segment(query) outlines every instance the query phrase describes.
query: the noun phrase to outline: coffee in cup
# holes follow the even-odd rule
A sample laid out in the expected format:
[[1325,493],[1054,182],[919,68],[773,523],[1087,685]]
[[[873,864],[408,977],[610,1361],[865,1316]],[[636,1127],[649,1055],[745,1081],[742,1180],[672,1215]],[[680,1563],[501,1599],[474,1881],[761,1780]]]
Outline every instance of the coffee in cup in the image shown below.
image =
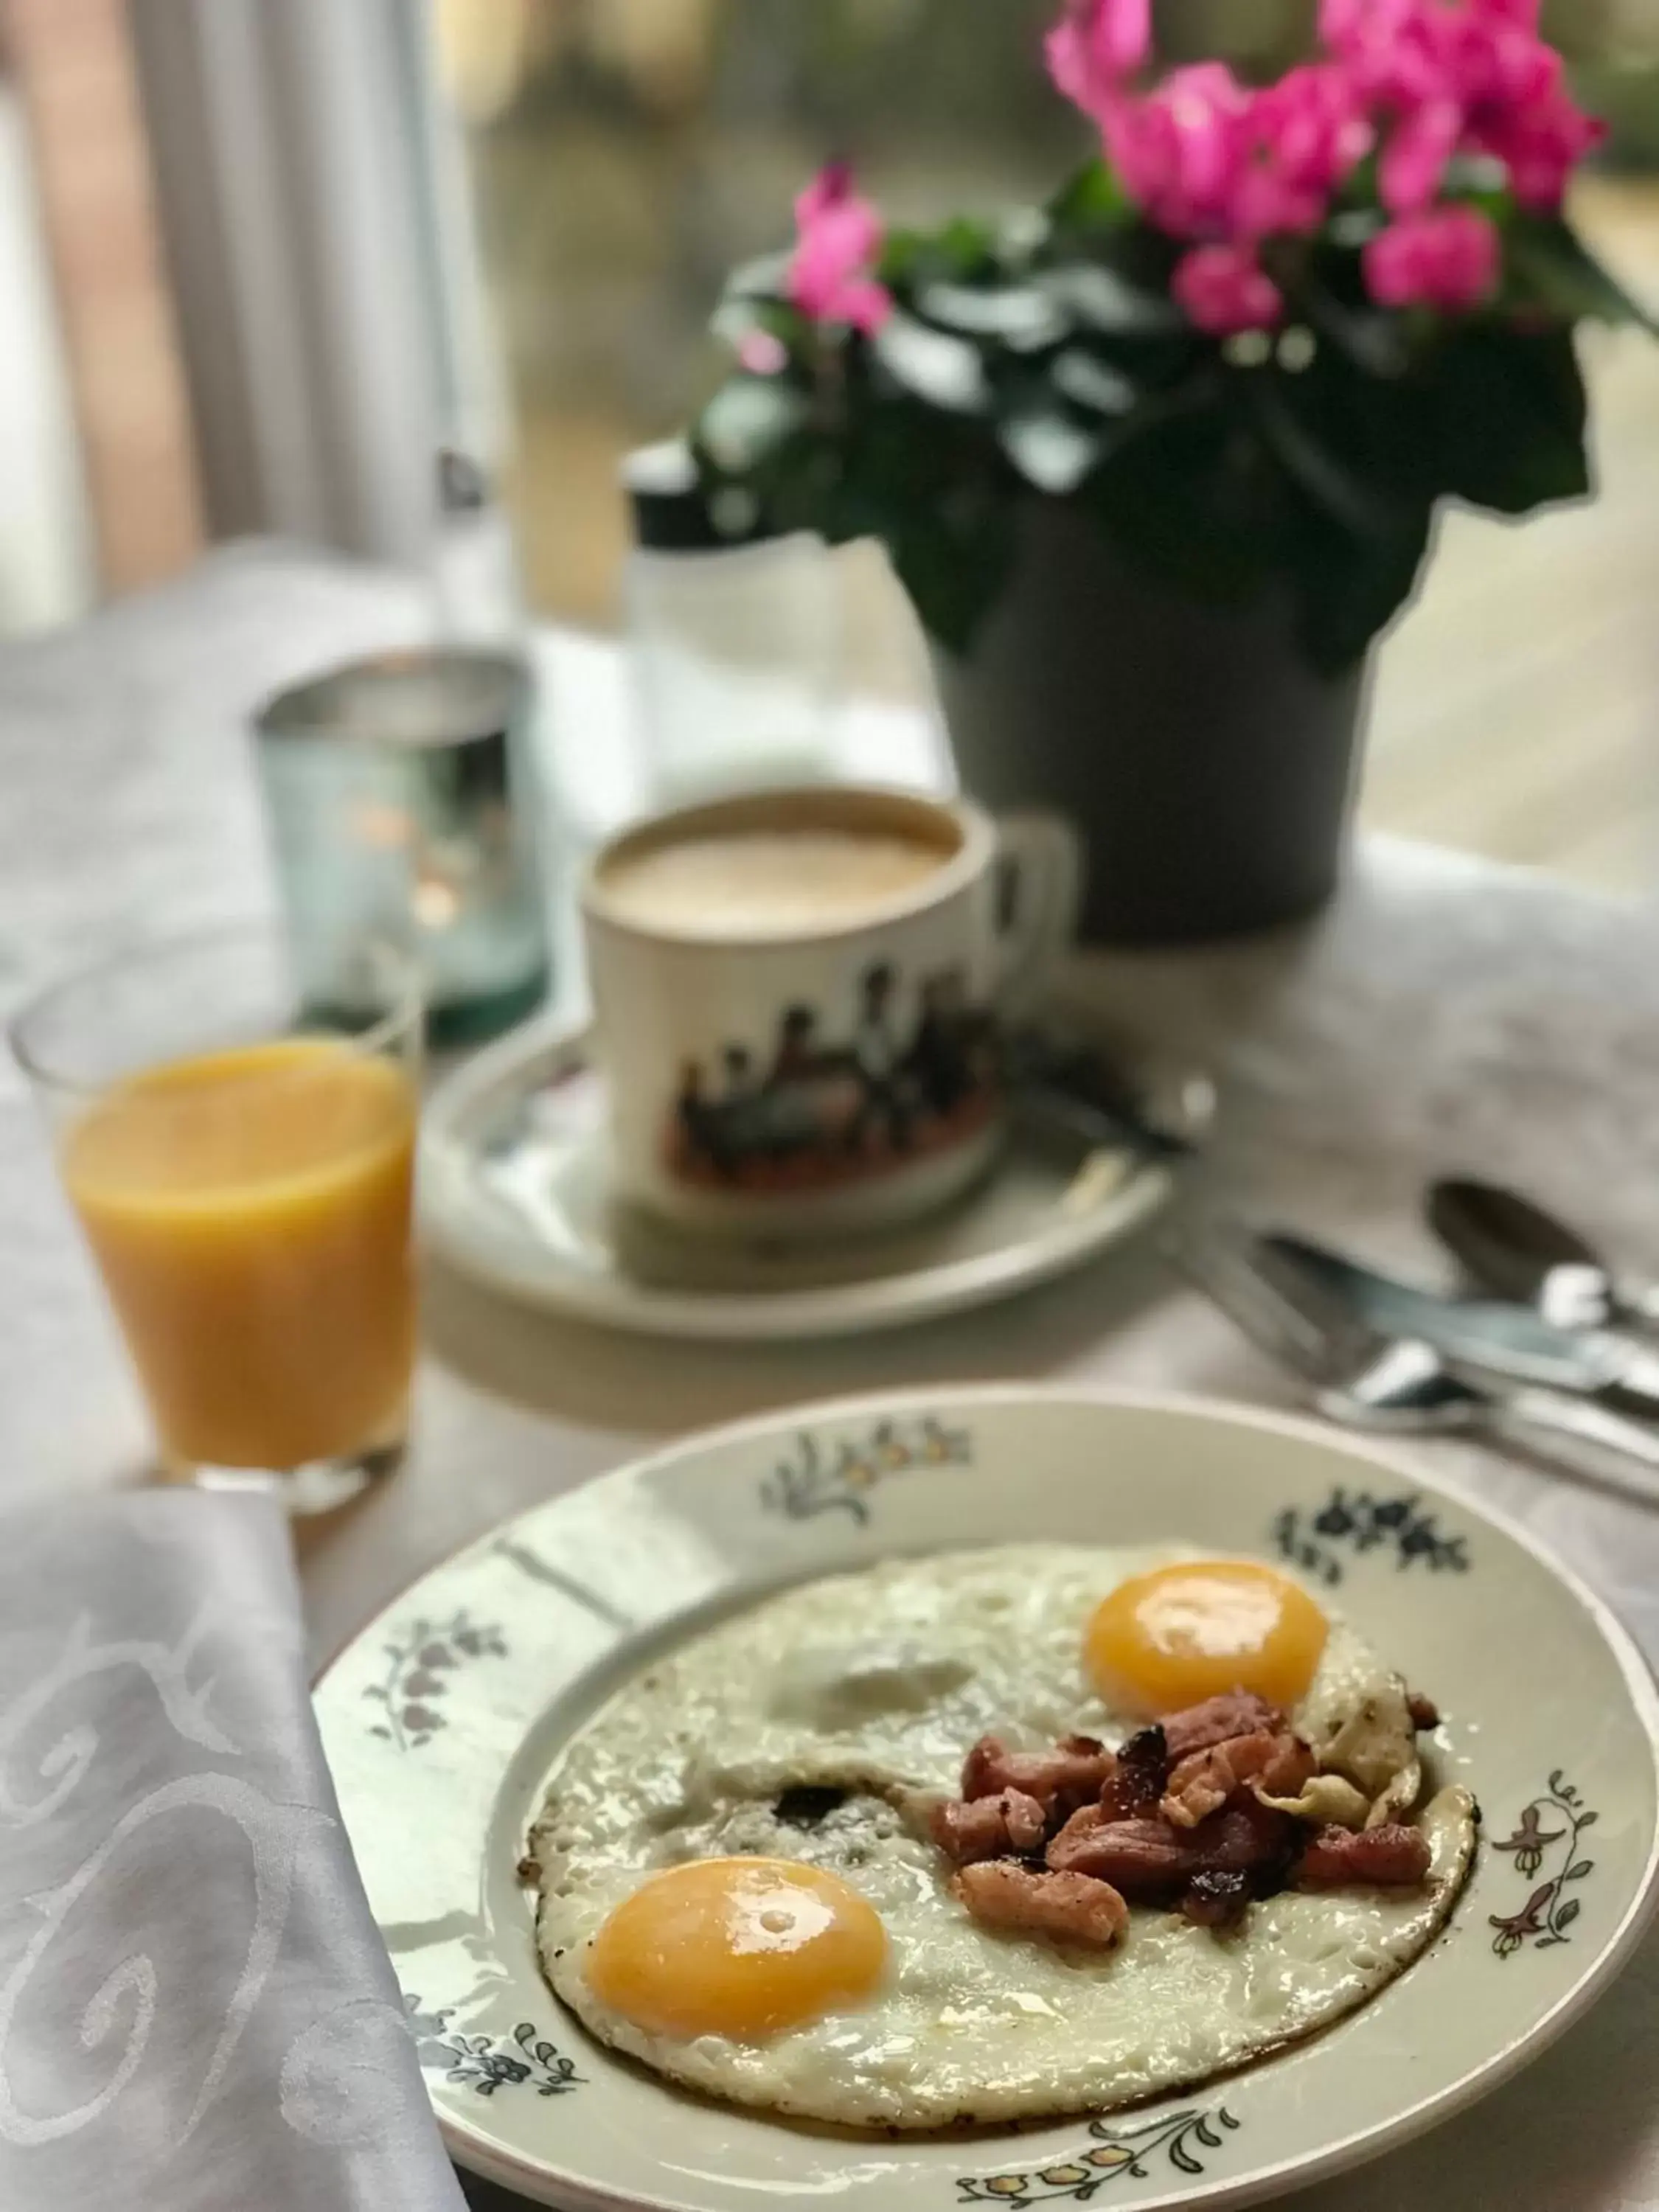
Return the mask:
[[997,826],[974,807],[874,788],[832,787],[735,798],[657,818],[612,842],[591,868],[582,900],[600,1054],[611,1085],[613,1182],[617,1197],[689,1230],[728,1237],[840,1235],[896,1225],[947,1201],[987,1170],[1006,1128],[998,1025],[1012,997],[1033,996],[1073,933],[1079,887],[1079,845],[1066,826],[1042,817]]
[[611,913],[643,928],[719,942],[750,942],[848,926],[874,917],[938,873],[953,856],[954,847],[890,831],[758,826],[690,837],[619,857],[600,878]]

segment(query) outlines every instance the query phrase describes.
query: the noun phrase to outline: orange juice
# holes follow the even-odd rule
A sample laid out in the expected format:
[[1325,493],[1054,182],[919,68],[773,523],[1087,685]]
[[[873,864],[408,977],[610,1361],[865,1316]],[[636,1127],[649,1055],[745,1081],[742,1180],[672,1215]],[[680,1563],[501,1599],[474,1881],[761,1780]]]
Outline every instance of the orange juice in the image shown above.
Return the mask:
[[401,1431],[416,1339],[410,1220],[416,1102],[410,1079],[399,1066],[328,1042],[294,1039],[166,1064],[112,1088],[66,1133],[63,1164],[66,1184],[96,1253],[170,1457],[192,1464],[283,1470],[355,1454]]

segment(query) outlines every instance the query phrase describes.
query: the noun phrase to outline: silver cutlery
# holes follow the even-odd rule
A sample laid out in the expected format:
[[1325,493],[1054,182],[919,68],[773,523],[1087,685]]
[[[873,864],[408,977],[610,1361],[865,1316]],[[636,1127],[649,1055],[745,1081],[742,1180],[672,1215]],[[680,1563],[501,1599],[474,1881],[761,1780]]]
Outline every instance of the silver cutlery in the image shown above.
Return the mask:
[[1615,1276],[1589,1243],[1568,1225],[1516,1192],[1471,1179],[1446,1179],[1432,1185],[1426,1208],[1431,1226],[1475,1283],[1486,1291],[1534,1305],[1545,1319],[1565,1328],[1594,1330],[1620,1323],[1659,1328],[1659,1285]]
[[1299,1237],[1277,1235],[1261,1241],[1320,1289],[1328,1303],[1386,1337],[1421,1340],[1433,1346],[1452,1371],[1474,1382],[1498,1381],[1613,1400],[1628,1410],[1659,1418],[1659,1357],[1629,1338],[1607,1330],[1575,1330],[1554,1325],[1531,1306],[1490,1299],[1458,1299],[1421,1290]]
[[1535,1388],[1485,1389],[1454,1373],[1434,1347],[1420,1340],[1391,1336],[1352,1317],[1267,1240],[1213,1233],[1172,1245],[1173,1261],[1258,1346],[1311,1387],[1316,1408],[1338,1424],[1368,1431],[1400,1435],[1464,1435],[1506,1445],[1607,1491],[1659,1508],[1659,1434],[1593,1401]]
[[1194,1069],[1144,1068],[1134,1080],[1094,1042],[1068,1036],[1058,1030],[1027,1028],[1014,1031],[1004,1043],[1005,1069],[1018,1109],[1092,1145],[1127,1147],[1153,1158],[1176,1161],[1188,1157],[1204,1146],[1215,1115],[1215,1091],[1210,1079]]

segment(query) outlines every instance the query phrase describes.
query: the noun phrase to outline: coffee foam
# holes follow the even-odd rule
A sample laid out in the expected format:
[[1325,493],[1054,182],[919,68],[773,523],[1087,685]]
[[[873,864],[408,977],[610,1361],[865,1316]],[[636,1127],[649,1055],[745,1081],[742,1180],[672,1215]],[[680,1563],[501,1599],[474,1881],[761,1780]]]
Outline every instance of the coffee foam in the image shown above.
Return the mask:
[[621,920],[653,931],[728,941],[810,934],[817,930],[840,930],[882,915],[946,866],[951,855],[933,844],[884,831],[769,829],[696,837],[617,857],[605,869],[600,880],[607,906]]

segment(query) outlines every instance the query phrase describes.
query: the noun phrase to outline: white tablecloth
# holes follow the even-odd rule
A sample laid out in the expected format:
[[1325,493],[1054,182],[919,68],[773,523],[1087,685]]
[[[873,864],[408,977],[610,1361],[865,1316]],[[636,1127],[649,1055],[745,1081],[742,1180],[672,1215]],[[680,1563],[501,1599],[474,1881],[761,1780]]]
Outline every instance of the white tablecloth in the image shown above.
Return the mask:
[[[1426,1175],[1458,1165],[1518,1180],[1565,1210],[1616,1252],[1659,1268],[1659,919],[1510,872],[1403,845],[1369,844],[1331,915],[1310,930],[1229,951],[1091,960],[1085,985],[1112,1018],[1212,1065],[1223,1079],[1222,1127],[1191,1199],[1297,1222],[1406,1265],[1434,1264],[1413,1212]],[[313,1654],[322,1658],[399,1586],[494,1521],[619,1462],[642,1443],[766,1407],[890,1382],[1015,1375],[1152,1385],[1285,1404],[1290,1388],[1140,1249],[1012,1306],[876,1342],[766,1352],[641,1345],[518,1312],[441,1273],[432,1281],[413,1463],[393,1485],[301,1540]],[[269,896],[243,723],[261,693],[336,657],[422,634],[423,600],[398,580],[250,548],[81,632],[0,653],[0,1013],[46,972],[137,935],[261,909]],[[1302,2199],[1315,2212],[1659,2212],[1659,1936],[1610,1998],[1522,2081],[1417,2147]],[[143,1415],[15,1072],[0,1069],[0,1495],[111,1484],[143,1465]],[[1659,1657],[1659,1519],[1453,1444],[1424,1455],[1521,1516],[1604,1591]],[[617,674],[604,647],[569,639],[550,648],[552,729],[571,811],[597,828],[628,796],[617,762]],[[510,2200],[481,2187],[473,2200],[494,2212]]]

